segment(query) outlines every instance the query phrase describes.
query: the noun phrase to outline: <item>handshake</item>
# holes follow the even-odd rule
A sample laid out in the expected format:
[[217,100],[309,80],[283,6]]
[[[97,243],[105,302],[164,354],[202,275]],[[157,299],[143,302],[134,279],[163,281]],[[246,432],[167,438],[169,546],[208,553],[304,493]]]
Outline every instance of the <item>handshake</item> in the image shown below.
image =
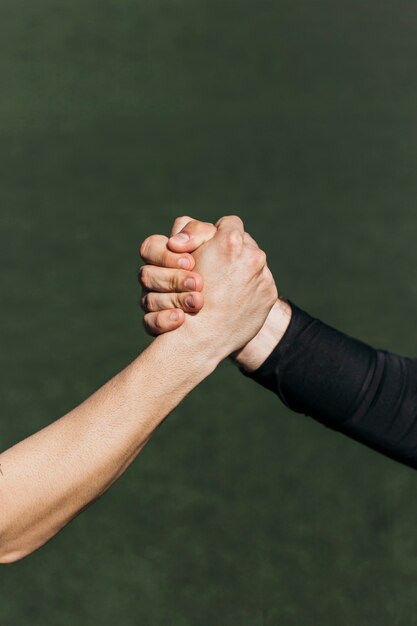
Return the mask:
[[141,451],[161,423],[182,400],[228,356],[232,355],[244,369],[255,371],[278,343],[280,332],[291,318],[288,305],[279,303],[277,290],[264,253],[245,231],[239,217],[223,217],[215,226],[183,217],[175,221],[171,238],[153,235],[141,245],[141,254],[146,264],[140,269],[140,280],[144,288],[142,304],[146,311],[145,326],[156,339],[131,363],[72,411],[0,454],[0,563],[13,563],[41,546],[114,483]]
[[141,247],[141,255],[146,264],[140,271],[140,280],[143,288],[142,305],[146,312],[144,323],[148,332],[154,335],[167,335],[174,329],[187,331],[212,359],[231,355],[240,368],[258,383],[277,394],[288,408],[311,417],[331,428],[337,430],[398,461],[417,469],[417,359],[405,358],[370,346],[346,335],[310,316],[299,308],[280,299],[264,253],[251,236],[244,232],[243,222],[237,217],[223,217],[215,226],[185,217],[176,220],[170,238],[155,236],[148,238]]
[[141,302],[145,310],[144,327],[156,338],[142,354],[72,411],[0,454],[0,563],[10,563],[22,558],[45,543],[116,481],[144,447],[160,424],[183,399],[227,357],[231,356],[248,376],[274,393],[292,410],[306,415],[402,463],[417,468],[417,361],[373,348],[334,329],[280,299],[264,253],[244,228],[238,216],[222,217],[215,225],[182,217],[175,221],[170,238],[154,235],[145,240],[140,251],[145,264],[138,273],[143,290]]
[[156,336],[170,332],[182,327],[187,334],[214,358],[221,359],[231,355],[241,368],[250,371],[257,369],[266,359],[282,337],[291,319],[291,307],[278,298],[278,292],[264,253],[253,238],[245,232],[242,221],[237,215],[220,218],[216,225],[183,217],[175,219],[170,238],[154,234],[141,244],[140,254],[145,264],[139,269],[139,280],[143,288],[141,304],[145,312],[144,325],[149,334]]

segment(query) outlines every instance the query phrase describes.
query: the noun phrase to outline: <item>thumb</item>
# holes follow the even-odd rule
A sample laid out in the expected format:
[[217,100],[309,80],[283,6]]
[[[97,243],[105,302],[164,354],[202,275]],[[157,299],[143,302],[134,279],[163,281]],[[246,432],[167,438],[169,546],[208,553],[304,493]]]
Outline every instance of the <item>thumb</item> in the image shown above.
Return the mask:
[[192,252],[208,241],[213,238],[217,231],[217,229],[213,224],[196,220],[191,220],[178,232],[170,238],[167,245],[170,250],[174,252]]

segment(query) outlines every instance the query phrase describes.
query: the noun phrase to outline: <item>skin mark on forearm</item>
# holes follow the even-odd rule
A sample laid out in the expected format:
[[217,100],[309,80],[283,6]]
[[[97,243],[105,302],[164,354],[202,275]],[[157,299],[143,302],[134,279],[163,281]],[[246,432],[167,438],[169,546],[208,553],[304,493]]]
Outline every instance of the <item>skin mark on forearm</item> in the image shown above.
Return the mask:
[[2,466],[0,462],[0,473],[3,477],[4,475],[2,470]]

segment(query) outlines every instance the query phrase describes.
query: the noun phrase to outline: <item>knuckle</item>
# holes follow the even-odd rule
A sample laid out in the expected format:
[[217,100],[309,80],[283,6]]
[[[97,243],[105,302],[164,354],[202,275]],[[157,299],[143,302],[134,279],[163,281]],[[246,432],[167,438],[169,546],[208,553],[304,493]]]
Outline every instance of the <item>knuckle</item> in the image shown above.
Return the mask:
[[168,239],[162,235],[155,234],[147,237],[141,245],[140,250],[140,255],[143,259],[152,257],[155,253],[159,246],[166,244]]
[[145,316],[143,319],[143,326],[147,334],[153,336],[154,334],[153,328],[151,322],[149,318],[149,315],[145,315]]
[[147,287],[149,284],[149,272],[147,266],[143,266],[139,268],[138,276],[139,282],[143,285],[141,286]]
[[266,255],[264,251],[259,249],[255,249],[252,254],[252,265],[256,272],[260,270],[265,266],[266,262]]
[[225,243],[226,249],[230,251],[234,251],[238,249],[242,242],[242,234],[237,230],[230,230],[232,231],[227,232],[225,236]]
[[180,281],[178,277],[178,272],[174,272],[169,276],[168,283],[168,290],[171,292],[175,292],[179,289],[179,285]]
[[147,237],[142,243],[139,250],[140,255],[143,259],[147,254],[149,249],[151,237]]
[[157,268],[153,267],[154,266],[146,265],[142,271],[141,276],[141,283],[143,288],[149,290],[158,290],[160,280],[158,276],[158,272]]
[[229,218],[227,219],[231,219],[237,222],[237,225],[238,223],[240,227],[243,227],[243,222],[241,218],[239,216],[235,215],[231,215],[227,217]]
[[146,311],[148,312],[152,312],[154,309],[154,300],[153,296],[149,293],[144,296],[144,306]]
[[184,309],[185,303],[185,299],[187,295],[188,294],[175,294],[172,298],[171,306],[174,308],[179,309]]
[[242,220],[239,216],[235,215],[228,215],[221,217],[218,223],[218,224],[223,222],[226,221],[234,221],[236,224],[236,228],[242,230],[242,229],[244,225]]
[[267,260],[267,256],[265,252],[264,251],[259,249],[259,250],[256,251],[258,260],[260,265],[263,267],[265,266]]

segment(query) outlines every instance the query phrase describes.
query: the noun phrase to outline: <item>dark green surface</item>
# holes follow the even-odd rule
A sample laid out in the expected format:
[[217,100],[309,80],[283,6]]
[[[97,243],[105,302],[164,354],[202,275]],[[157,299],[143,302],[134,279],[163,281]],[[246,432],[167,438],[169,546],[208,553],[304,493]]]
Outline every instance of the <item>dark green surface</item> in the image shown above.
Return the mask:
[[[417,13],[412,0],[351,2],[192,0],[1,0],[0,5],[0,241],[1,449],[8,447],[73,407],[147,344],[137,309],[136,247],[148,233],[167,230],[174,215],[188,213],[206,219],[237,211],[266,250],[282,291],[311,312],[376,345],[416,355],[417,278],[416,213]],[[187,399],[165,424],[118,485],[46,547],[22,563],[0,569],[0,626],[137,626],[330,626],[417,625],[417,475],[283,408],[278,401],[226,364]]]

